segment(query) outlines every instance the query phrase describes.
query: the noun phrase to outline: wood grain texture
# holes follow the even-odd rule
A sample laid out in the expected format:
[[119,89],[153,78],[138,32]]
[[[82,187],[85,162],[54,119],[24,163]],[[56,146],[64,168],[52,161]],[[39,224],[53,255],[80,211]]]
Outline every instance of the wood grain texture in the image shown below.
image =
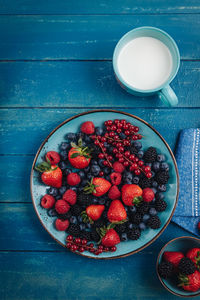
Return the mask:
[[57,2],[50,0],[48,2],[48,4],[42,1],[38,0],[33,1],[23,0],[16,1],[10,0],[5,1],[1,0],[0,3],[0,13],[3,14],[96,14],[148,14],[171,13],[199,13],[200,9],[199,0],[193,0],[190,1],[186,0],[175,0],[162,1],[156,0],[152,1],[138,0],[130,1],[132,0],[116,0],[113,6],[113,1],[109,0],[100,0],[102,1],[95,0],[91,2],[90,0],[85,0],[84,3],[80,0],[76,1],[64,1],[64,0]]
[[30,60],[73,59],[111,59],[115,45],[121,37],[128,31],[136,27],[147,25],[158,27],[168,32],[176,41],[180,50],[182,59],[200,59],[200,39],[199,32],[200,14],[176,15],[143,15],[142,17],[135,15],[124,16],[122,15],[104,16],[60,16],[0,16],[0,51],[0,60]]
[[[1,121],[0,128],[0,154],[35,154],[40,145],[46,137],[55,127],[68,118],[76,114],[86,111],[88,109],[56,109],[50,108],[38,109],[0,109],[0,116]],[[193,127],[197,127],[200,125],[200,121],[199,117],[200,109],[195,108],[187,109],[162,109],[140,108],[127,108],[122,111],[128,112],[142,118],[153,126],[166,140],[172,149],[173,151],[175,148],[176,140],[181,129]]]
[[[55,62],[1,62],[0,67],[1,71],[0,76],[0,96],[1,98],[0,107],[75,107],[98,107],[96,108],[105,107],[164,107],[157,95],[150,97],[146,97],[142,98],[131,95],[122,89],[118,84],[114,76],[112,62],[108,61],[69,61],[61,62],[59,61]],[[199,84],[200,78],[200,62],[182,61],[180,69],[176,77],[171,84],[179,99],[178,107],[200,107],[200,88]]]

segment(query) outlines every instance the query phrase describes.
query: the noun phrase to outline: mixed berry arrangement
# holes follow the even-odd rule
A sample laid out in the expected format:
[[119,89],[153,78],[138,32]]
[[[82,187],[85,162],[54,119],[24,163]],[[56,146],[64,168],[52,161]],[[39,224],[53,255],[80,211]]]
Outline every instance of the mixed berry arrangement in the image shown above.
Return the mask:
[[168,251],[163,252],[162,261],[158,266],[158,272],[161,277],[165,279],[171,279],[176,285],[185,290],[195,292],[199,290],[200,288],[200,248],[193,248],[188,250],[185,256],[182,252]]
[[66,133],[66,141],[61,142],[59,153],[55,151],[47,152],[43,162],[34,168],[41,173],[41,179],[43,183],[50,187],[41,200],[41,206],[46,209],[49,216],[56,217],[55,224],[56,230],[67,231],[66,247],[73,251],[82,252],[86,250],[97,255],[105,251],[116,251],[116,245],[127,240],[138,240],[145,228],[158,229],[161,225],[159,214],[167,209],[167,203],[164,199],[169,177],[169,166],[164,155],[157,152],[156,148],[150,147],[144,151],[141,142],[142,136],[139,132],[139,128],[124,120],[106,120],[102,127],[97,127],[90,121],[83,122],[78,133]]

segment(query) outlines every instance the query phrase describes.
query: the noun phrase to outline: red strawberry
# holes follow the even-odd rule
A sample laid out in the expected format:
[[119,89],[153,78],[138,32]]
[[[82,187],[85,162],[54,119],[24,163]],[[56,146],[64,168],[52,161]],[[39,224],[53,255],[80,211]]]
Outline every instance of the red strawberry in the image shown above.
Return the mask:
[[115,185],[111,187],[108,194],[108,197],[113,200],[118,199],[120,198],[121,194],[121,193],[117,186]]
[[123,164],[116,161],[115,163],[114,161],[113,167],[114,171],[118,173],[122,173],[125,169],[124,165]]
[[84,122],[81,126],[81,132],[85,133],[86,134],[93,134],[95,131],[95,127],[93,123],[94,122],[88,121]]
[[126,210],[125,209],[121,201],[119,200],[113,200],[110,205],[107,215],[108,219],[111,223],[114,222],[119,222],[123,220],[126,220],[127,216]]
[[110,174],[111,181],[113,185],[119,185],[121,182],[122,175],[120,173],[114,172]]
[[125,205],[131,206],[139,204],[142,200],[142,190],[138,185],[132,184],[125,184],[122,188],[122,201],[123,201]]
[[200,233],[200,222],[198,222],[197,227]]
[[63,195],[63,200],[67,201],[70,205],[74,205],[76,203],[77,197],[76,192],[70,189],[68,189]]
[[191,249],[187,252],[186,257],[190,258],[195,264],[199,271],[200,269],[200,248],[193,248]]
[[167,261],[171,263],[172,263],[175,268],[178,267],[179,263],[182,258],[184,258],[184,256],[182,252],[169,251],[165,251],[163,255],[163,257],[165,260],[166,261]]
[[91,205],[86,208],[86,211],[83,211],[81,214],[82,217],[84,222],[87,223],[89,221],[91,223],[92,223],[100,218],[105,208],[105,206],[103,205]]
[[47,162],[49,160],[52,165],[58,164],[60,160],[60,155],[55,151],[49,151],[48,153],[47,151],[46,158]]
[[76,173],[71,173],[67,175],[67,184],[71,185],[69,186],[74,186],[79,184],[81,180],[80,176]]
[[144,202],[151,202],[154,198],[155,196],[153,190],[150,188],[147,188],[143,189],[143,191],[142,195]]
[[115,245],[120,243],[120,238],[116,231],[113,229],[108,229],[103,237],[101,241],[102,245],[103,245],[107,247],[111,247],[115,246]]
[[70,150],[68,154],[68,159],[72,166],[77,169],[81,169],[86,168],[89,164],[91,159],[91,155],[90,154],[91,150],[89,148],[82,145],[82,139],[79,139],[78,141],[78,145],[72,142],[71,144],[72,148]]
[[196,291],[200,288],[200,275],[199,271],[196,270],[194,273],[189,275],[179,274],[179,278],[180,284],[177,286],[181,286],[184,290],[189,291],[195,292]]
[[69,204],[65,201],[61,199],[59,201],[58,199],[55,205],[55,208],[58,214],[64,214],[68,212],[70,208]]
[[105,179],[104,178],[94,177],[96,178],[92,178],[91,183],[87,186],[84,188],[84,192],[88,194],[92,193],[94,196],[99,197],[107,193],[111,186],[111,183]]
[[60,231],[65,231],[69,226],[69,220],[56,219],[55,224],[56,229]]
[[46,161],[48,162],[43,162],[35,167],[36,170],[42,173],[41,178],[43,182],[47,185],[55,187],[60,188],[62,184],[62,173],[61,169],[57,166],[55,165],[51,165],[50,161]]
[[48,194],[47,194],[43,196],[41,200],[41,206],[44,208],[49,209],[53,207],[55,203],[55,198],[52,196]]

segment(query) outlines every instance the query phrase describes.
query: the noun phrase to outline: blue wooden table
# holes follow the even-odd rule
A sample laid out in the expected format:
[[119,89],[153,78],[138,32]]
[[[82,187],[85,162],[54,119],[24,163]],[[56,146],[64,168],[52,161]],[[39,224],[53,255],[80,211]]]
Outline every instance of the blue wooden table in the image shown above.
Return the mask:
[[[29,175],[34,156],[43,139],[60,123],[67,118],[89,109],[104,108],[113,108],[132,113],[142,118],[154,126],[159,131],[174,151],[179,131],[184,128],[200,126],[200,0],[170,0],[166,1],[154,0],[116,0],[54,1],[0,0],[0,136],[0,299],[12,300],[53,299],[63,300],[88,299],[95,300],[128,299],[176,299],[161,286],[155,271],[156,257],[162,246],[172,238],[190,234],[176,225],[171,223],[160,237],[150,246],[139,253],[123,259],[100,261],[85,258],[66,251],[51,238],[39,223],[32,205],[29,188]],[[164,107],[156,96],[146,99],[139,99],[128,94],[119,87],[114,78],[111,59],[114,47],[121,36],[129,30],[142,25],[156,26],[168,32],[177,42],[181,55],[181,63],[180,70],[172,85],[179,98],[178,106],[172,109]]]

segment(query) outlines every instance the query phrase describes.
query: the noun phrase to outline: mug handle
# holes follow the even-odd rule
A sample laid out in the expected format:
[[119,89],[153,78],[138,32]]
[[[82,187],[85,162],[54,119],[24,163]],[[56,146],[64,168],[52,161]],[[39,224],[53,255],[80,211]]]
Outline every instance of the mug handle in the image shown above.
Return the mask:
[[176,106],[178,103],[178,99],[172,88],[168,85],[167,86],[162,89],[162,90],[158,92],[158,95],[161,100],[165,105],[170,106]]

